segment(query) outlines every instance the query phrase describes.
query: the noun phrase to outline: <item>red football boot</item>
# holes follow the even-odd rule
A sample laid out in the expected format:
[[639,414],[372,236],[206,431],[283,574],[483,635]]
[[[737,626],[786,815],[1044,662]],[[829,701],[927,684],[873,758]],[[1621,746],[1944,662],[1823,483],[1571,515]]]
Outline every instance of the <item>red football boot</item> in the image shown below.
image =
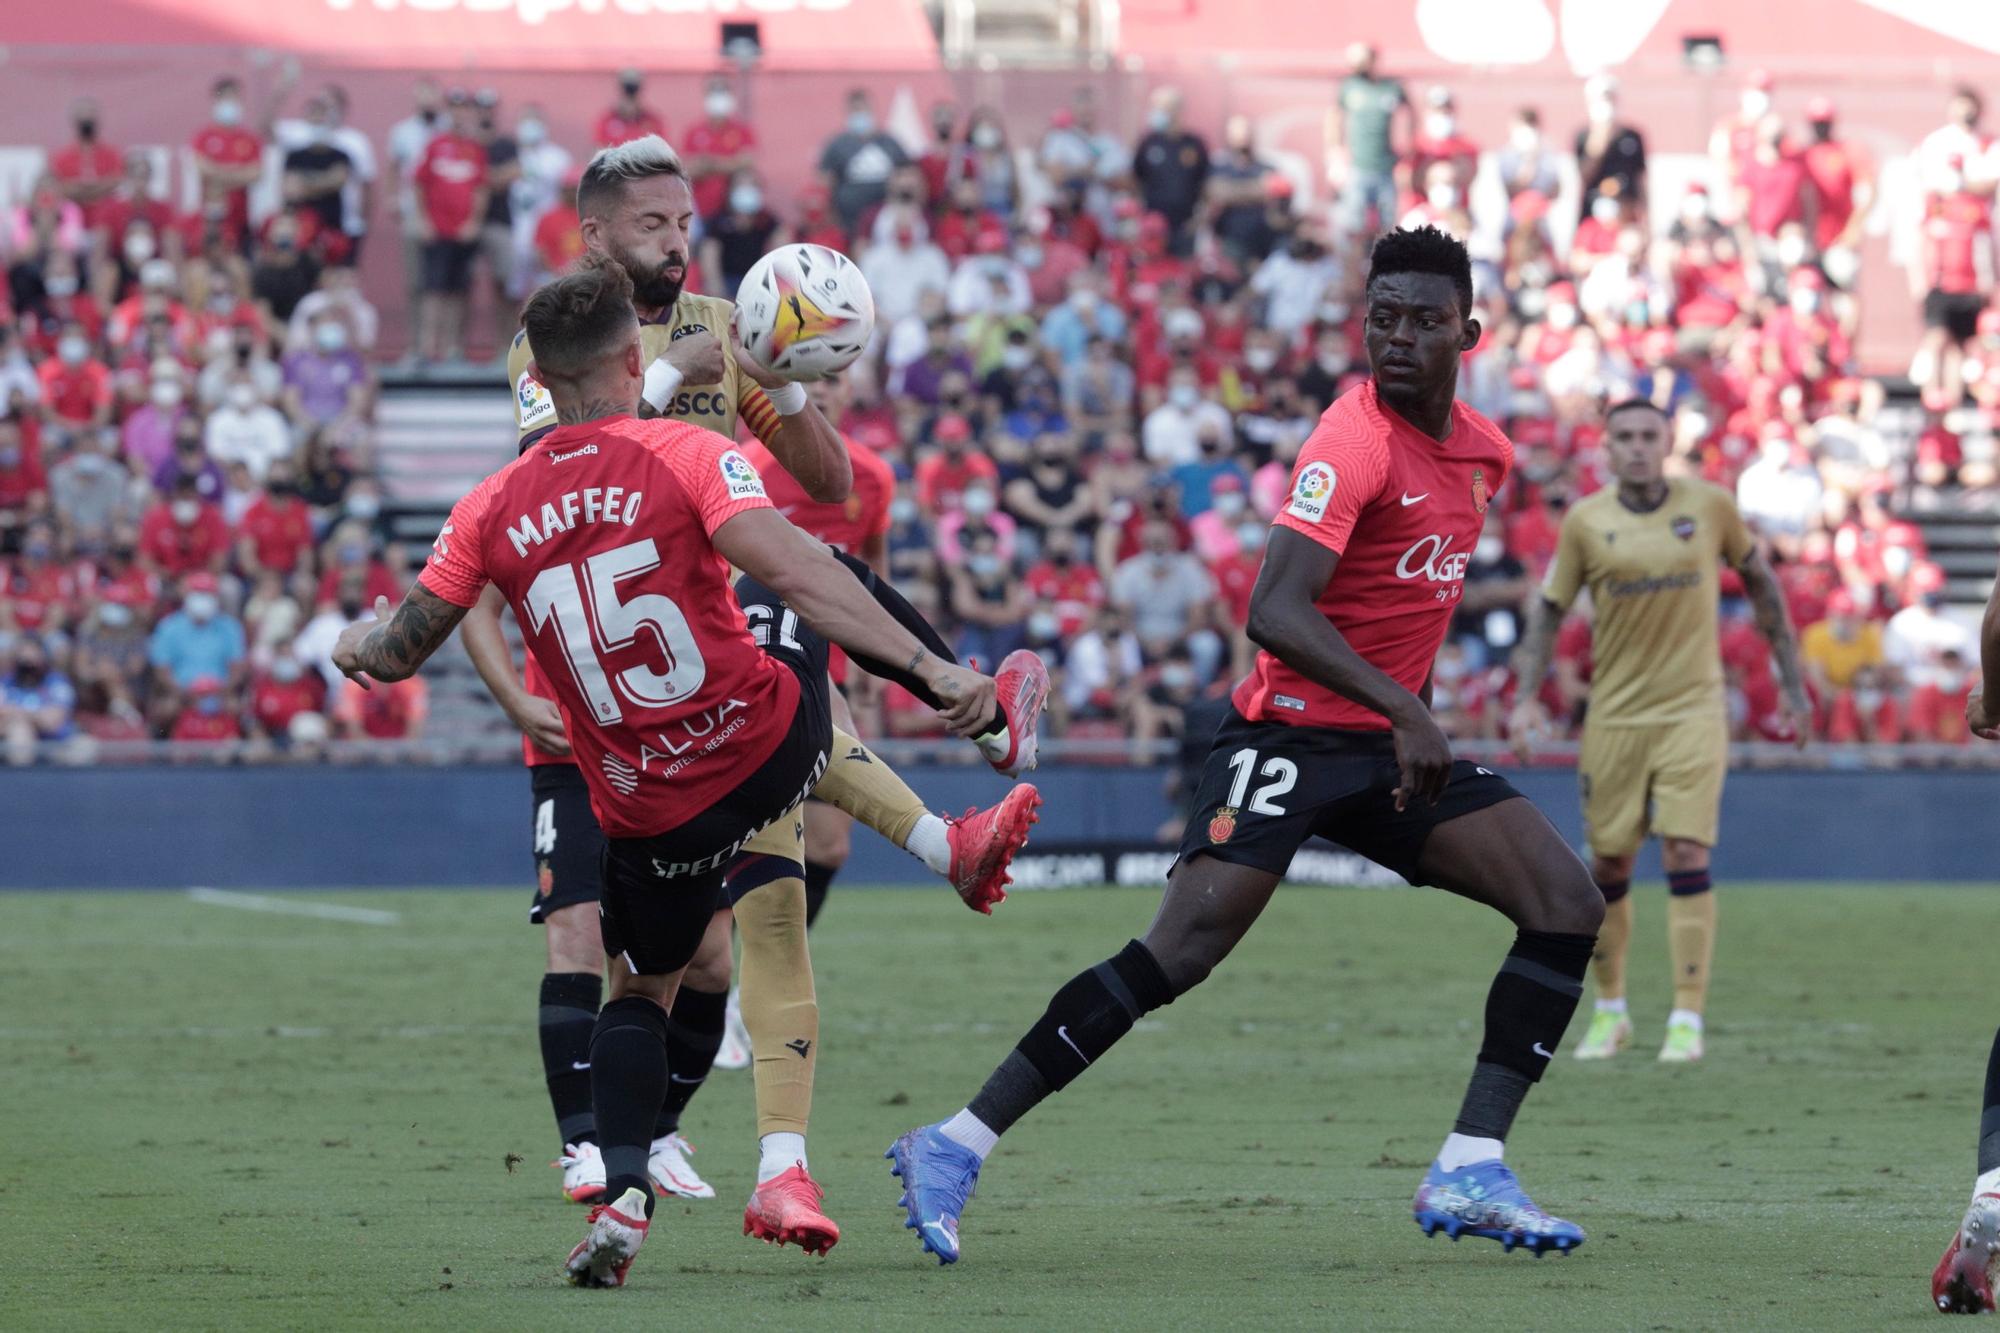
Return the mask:
[[993,906],[1005,899],[1011,861],[1028,840],[1030,827],[1038,821],[1039,793],[1032,783],[1015,786],[998,804],[985,810],[970,810],[957,820],[947,820],[951,860],[948,878],[964,902],[974,910],[990,915]]
[[795,1243],[811,1254],[825,1255],[839,1241],[839,1227],[819,1210],[823,1192],[801,1163],[757,1187],[746,1206],[744,1216],[744,1233],[777,1245]]

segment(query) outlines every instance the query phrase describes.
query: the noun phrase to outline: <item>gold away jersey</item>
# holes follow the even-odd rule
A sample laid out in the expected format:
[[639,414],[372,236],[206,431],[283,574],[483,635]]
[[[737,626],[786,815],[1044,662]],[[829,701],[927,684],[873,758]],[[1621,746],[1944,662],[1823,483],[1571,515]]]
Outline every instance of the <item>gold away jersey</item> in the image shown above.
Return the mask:
[[[684,292],[663,320],[642,325],[642,352],[649,366],[674,340],[700,332],[712,333],[724,346],[724,375],[720,382],[706,385],[683,384],[662,416],[710,429],[731,440],[736,437],[739,418],[761,440],[769,442],[780,419],[761,387],[741,372],[727,349],[734,306],[722,298]],[[508,356],[508,379],[514,390],[518,449],[523,449],[557,424],[553,401],[545,388],[527,373],[533,355],[524,329],[516,334]]]
[[1661,506],[1647,513],[1632,513],[1609,487],[1578,502],[1566,515],[1542,594],[1557,606],[1568,609],[1583,586],[1592,592],[1594,669],[1588,720],[1590,726],[1640,726],[1723,712],[1725,702],[1718,639],[1720,565],[1740,566],[1755,545],[1730,493],[1700,480],[1674,479]]

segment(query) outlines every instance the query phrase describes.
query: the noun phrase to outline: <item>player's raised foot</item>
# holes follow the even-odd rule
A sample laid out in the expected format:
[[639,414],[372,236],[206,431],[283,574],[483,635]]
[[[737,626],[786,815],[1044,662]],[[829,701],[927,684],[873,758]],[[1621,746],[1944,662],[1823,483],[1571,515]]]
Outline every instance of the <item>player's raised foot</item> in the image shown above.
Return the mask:
[[589,1230],[584,1240],[573,1249],[565,1262],[564,1271],[570,1283],[577,1286],[614,1288],[623,1286],[630,1267],[649,1229],[645,1195],[638,1188],[628,1188],[614,1204],[594,1206],[589,1216]]
[[1465,1235],[1499,1241],[1507,1252],[1520,1245],[1539,1257],[1549,1249],[1565,1254],[1584,1243],[1585,1235],[1577,1225],[1543,1212],[1525,1195],[1511,1169],[1498,1159],[1490,1159],[1447,1172],[1434,1162],[1414,1198],[1413,1217],[1427,1237],[1443,1233],[1455,1241]]
[[1931,1277],[1934,1307],[1944,1313],[1984,1313],[1996,1310],[1993,1289],[1996,1264],[2000,1264],[2000,1194],[1982,1193],[1973,1198],[1955,1235]]
[[731,987],[726,1001],[724,1034],[713,1063],[715,1068],[735,1070],[749,1067],[753,1057],[747,1027],[742,1020],[738,987]]
[[648,1162],[648,1174],[656,1190],[662,1193],[689,1199],[708,1199],[716,1197],[716,1191],[699,1176],[687,1158],[695,1151],[682,1135],[675,1133],[653,1139]]
[[1021,648],[1004,657],[995,676],[998,702],[1007,725],[1005,736],[981,738],[978,743],[982,753],[998,773],[1014,779],[1038,766],[1038,721],[1050,690],[1050,678],[1045,662],[1034,652]]
[[810,1254],[824,1255],[839,1241],[839,1227],[819,1209],[824,1193],[801,1163],[757,1187],[744,1212],[744,1233],[777,1245],[796,1244]]
[[1023,783],[1012,789],[999,803],[984,810],[970,810],[957,820],[947,820],[951,858],[948,879],[964,902],[978,912],[991,915],[992,907],[1005,899],[1011,861],[1028,840],[1030,828],[1037,822],[1041,796],[1033,785]]
[[1663,1063],[1692,1063],[1700,1061],[1704,1054],[1703,1030],[1700,1025],[1683,1021],[1670,1023],[1662,1046],[1656,1058]]
[[573,1203],[593,1203],[599,1200],[604,1192],[607,1178],[604,1164],[597,1145],[587,1142],[579,1144],[565,1144],[562,1155],[550,1164],[563,1171],[562,1190],[565,1197]]
[[960,1256],[959,1220],[965,1206],[974,1193],[982,1161],[973,1151],[945,1137],[937,1124],[910,1131],[896,1140],[884,1156],[892,1162],[892,1175],[902,1178],[903,1192],[898,1204],[906,1210],[905,1228],[915,1230],[924,1251],[936,1256],[941,1265],[955,1263]]
[[1627,1014],[1622,1012],[1595,1011],[1584,1038],[1575,1050],[1574,1058],[1581,1060],[1604,1060],[1615,1056],[1629,1041],[1634,1030]]

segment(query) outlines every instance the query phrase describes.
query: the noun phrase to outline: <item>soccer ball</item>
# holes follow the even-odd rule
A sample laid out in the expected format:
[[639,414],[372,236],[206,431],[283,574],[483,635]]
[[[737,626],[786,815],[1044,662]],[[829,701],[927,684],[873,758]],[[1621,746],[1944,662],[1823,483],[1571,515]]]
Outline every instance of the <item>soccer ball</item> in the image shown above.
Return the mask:
[[758,361],[787,377],[812,380],[844,369],[860,356],[872,336],[875,320],[873,296],[860,270],[845,254],[814,244],[790,244],[766,254],[748,271],[737,293],[734,324],[742,344]]

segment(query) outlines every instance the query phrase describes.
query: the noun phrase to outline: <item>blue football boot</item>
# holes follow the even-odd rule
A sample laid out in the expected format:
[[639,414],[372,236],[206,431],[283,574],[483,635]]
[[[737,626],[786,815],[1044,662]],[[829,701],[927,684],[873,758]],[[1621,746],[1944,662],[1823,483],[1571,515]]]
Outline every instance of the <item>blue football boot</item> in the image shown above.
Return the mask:
[[1501,1159],[1489,1159],[1446,1172],[1433,1162],[1414,1199],[1414,1219],[1428,1237],[1441,1231],[1455,1241],[1464,1235],[1498,1240],[1508,1252],[1522,1245],[1538,1257],[1550,1249],[1565,1254],[1584,1243],[1584,1231],[1574,1224],[1541,1211],[1523,1191],[1514,1174]]
[[898,1138],[884,1156],[892,1162],[892,1174],[901,1178],[905,1189],[898,1203],[907,1210],[906,1227],[917,1231],[923,1249],[937,1257],[941,1265],[956,1262],[960,1255],[959,1220],[964,1207],[974,1192],[982,1161],[971,1150],[945,1137],[936,1124],[914,1130]]

